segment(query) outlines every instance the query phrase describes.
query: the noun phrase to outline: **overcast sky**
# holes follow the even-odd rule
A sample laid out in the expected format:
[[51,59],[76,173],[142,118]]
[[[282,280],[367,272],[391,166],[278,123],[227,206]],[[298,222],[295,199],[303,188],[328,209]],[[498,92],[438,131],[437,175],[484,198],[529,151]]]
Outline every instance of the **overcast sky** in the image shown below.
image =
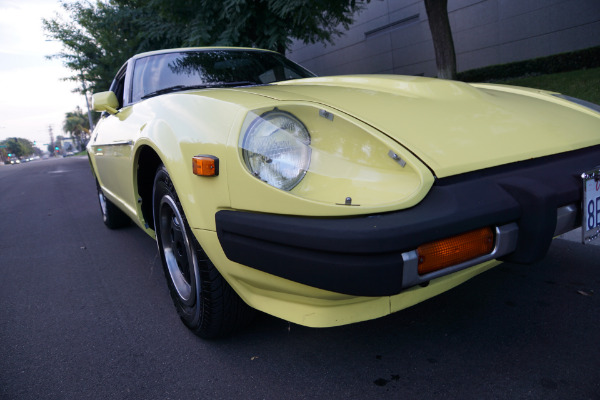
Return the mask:
[[61,9],[58,0],[0,0],[0,140],[10,137],[21,137],[37,142],[38,147],[45,148],[42,144],[49,143],[48,127],[52,126],[55,136],[64,135],[62,128],[65,113],[73,110],[78,106],[85,110],[85,98],[80,94],[72,93],[76,83],[62,81],[60,79],[71,75],[71,71],[63,67],[60,60],[47,60],[45,56],[58,53],[61,48],[59,43],[46,41],[41,22],[42,18],[53,18]]

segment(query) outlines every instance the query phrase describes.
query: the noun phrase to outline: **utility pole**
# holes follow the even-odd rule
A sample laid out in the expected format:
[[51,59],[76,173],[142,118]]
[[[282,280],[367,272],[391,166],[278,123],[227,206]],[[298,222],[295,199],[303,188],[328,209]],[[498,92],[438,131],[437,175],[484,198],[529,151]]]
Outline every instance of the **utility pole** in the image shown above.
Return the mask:
[[[0,145],[0,163],[3,165],[5,162],[4,157],[5,152],[6,154],[6,150],[3,150],[8,146],[4,145]],[[0,126],[0,129],[6,128],[4,126]]]
[[50,138],[50,142],[51,152],[53,156],[54,154],[54,137],[52,127],[50,124],[48,127]]
[[85,84],[85,80],[82,72],[81,76],[81,80],[83,89],[83,93],[85,97],[86,101],[87,110],[88,114],[88,118],[89,122],[90,132],[92,132],[94,128],[92,119],[92,115],[88,98],[87,88]]

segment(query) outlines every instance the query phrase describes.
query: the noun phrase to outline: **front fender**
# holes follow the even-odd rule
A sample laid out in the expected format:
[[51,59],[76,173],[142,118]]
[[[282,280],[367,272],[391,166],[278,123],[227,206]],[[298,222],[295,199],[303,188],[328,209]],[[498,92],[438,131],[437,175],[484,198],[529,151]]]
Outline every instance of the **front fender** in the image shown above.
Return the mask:
[[[140,155],[144,149],[151,149],[158,157],[169,173],[191,228],[216,231],[214,215],[218,209],[231,208],[227,178],[227,142],[231,134],[237,131],[244,114],[243,110],[227,107],[223,110],[223,102],[216,102],[198,97],[186,96],[185,102],[180,101],[183,96],[171,96],[167,107],[163,104],[162,110],[169,110],[162,115],[158,115],[150,122],[142,126],[140,137],[134,145],[134,159],[132,172],[137,193],[141,192],[138,169],[149,167],[140,162]],[[194,175],[192,171],[192,157],[201,154],[209,154],[219,158],[220,166],[220,175],[213,177],[202,177]],[[138,200],[138,211],[141,216],[141,205]]]

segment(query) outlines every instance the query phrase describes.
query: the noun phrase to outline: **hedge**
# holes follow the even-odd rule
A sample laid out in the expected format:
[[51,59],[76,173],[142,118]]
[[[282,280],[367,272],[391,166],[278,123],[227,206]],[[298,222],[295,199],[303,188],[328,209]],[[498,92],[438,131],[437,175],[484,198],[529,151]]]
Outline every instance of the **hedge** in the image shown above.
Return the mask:
[[575,70],[600,67],[600,46],[564,53],[512,63],[494,65],[482,68],[470,70],[458,73],[458,80],[468,82],[482,82],[515,78],[532,75],[550,74]]

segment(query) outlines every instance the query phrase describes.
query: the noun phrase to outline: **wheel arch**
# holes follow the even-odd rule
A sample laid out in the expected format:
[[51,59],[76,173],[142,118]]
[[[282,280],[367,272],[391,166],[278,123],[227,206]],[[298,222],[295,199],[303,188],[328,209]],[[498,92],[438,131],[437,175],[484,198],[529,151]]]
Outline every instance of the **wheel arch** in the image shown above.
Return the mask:
[[152,201],[153,197],[153,188],[155,175],[158,169],[163,162],[157,152],[150,145],[143,145],[138,148],[136,155],[136,161],[134,165],[136,166],[136,188],[138,199],[138,207],[146,227],[153,230],[155,229],[154,220],[153,205]]
[[89,151],[86,151],[87,157],[91,171],[92,174],[97,184],[99,184],[98,176],[97,175],[96,171],[95,160],[92,159],[92,156]]
[[[227,123],[226,130],[221,126],[213,127],[208,124],[194,125],[196,119],[184,118],[178,120],[163,118],[144,124],[140,136],[135,144],[131,174],[134,182],[134,193],[138,218],[138,224],[150,234],[154,234],[155,226],[153,204],[154,179],[159,166],[164,165],[169,174],[179,196],[186,218],[192,229],[201,229],[216,230],[214,215],[218,209],[231,207],[227,174],[227,164],[228,152],[227,141],[231,128],[231,123]],[[203,177],[192,174],[192,158],[199,154],[216,156],[219,160],[219,176]],[[203,121],[213,121],[206,117]]]

